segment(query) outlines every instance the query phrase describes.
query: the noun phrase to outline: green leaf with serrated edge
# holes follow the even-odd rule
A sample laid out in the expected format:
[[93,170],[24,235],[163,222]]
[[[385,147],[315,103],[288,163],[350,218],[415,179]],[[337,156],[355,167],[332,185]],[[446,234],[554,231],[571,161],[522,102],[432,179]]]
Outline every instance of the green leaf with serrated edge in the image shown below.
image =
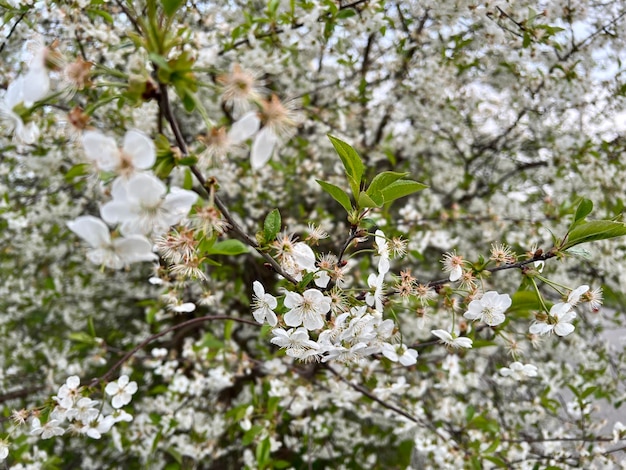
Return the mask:
[[624,223],[605,220],[587,222],[577,226],[569,232],[567,239],[561,249],[566,250],[578,244],[607,239],[620,237],[626,235],[626,226]]
[[368,195],[375,194],[382,191],[385,188],[394,182],[406,176],[410,173],[401,173],[397,172],[385,171],[375,176],[371,183],[366,191]]
[[264,238],[268,243],[274,240],[281,228],[282,222],[280,213],[278,209],[273,209],[266,217],[264,221]]
[[411,180],[397,180],[389,185],[384,189],[382,191],[382,195],[385,203],[404,197],[427,188],[427,185]]
[[353,147],[337,138],[330,135],[328,136],[336,151],[340,157],[344,166],[353,195],[359,194],[361,181],[365,168],[360,157]]
[[236,255],[243,254],[248,252],[248,247],[238,240],[234,239],[230,239],[215,243],[208,251],[208,254],[227,255]]
[[381,195],[375,196],[377,195],[372,196],[368,195],[365,191],[361,191],[358,198],[358,204],[357,204],[359,208],[377,207],[381,207],[384,201]]
[[576,211],[573,222],[570,226],[569,230],[572,230],[575,226],[579,225],[583,222],[585,217],[591,212],[593,208],[593,204],[591,200],[587,199],[583,199],[579,204]]
[[352,211],[352,206],[349,195],[342,189],[330,183],[320,180],[316,180],[321,187],[326,192],[338,202],[339,202],[344,209],[348,212]]

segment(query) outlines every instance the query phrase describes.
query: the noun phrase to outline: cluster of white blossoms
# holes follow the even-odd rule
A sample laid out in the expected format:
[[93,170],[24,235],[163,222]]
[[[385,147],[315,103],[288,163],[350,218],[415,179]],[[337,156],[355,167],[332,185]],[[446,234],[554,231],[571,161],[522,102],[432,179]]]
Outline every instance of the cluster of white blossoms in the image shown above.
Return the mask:
[[536,366],[531,364],[524,364],[518,361],[515,361],[508,366],[510,367],[502,367],[499,371],[500,374],[505,377],[510,377],[518,381],[524,380],[527,377],[534,377],[538,375],[538,370]]
[[[110,192],[113,199],[101,206],[100,213],[103,220],[90,216],[82,216],[67,224],[71,230],[91,245],[92,249],[87,254],[88,259],[93,263],[115,269],[119,269],[135,262],[158,260],[157,255],[153,251],[153,244],[147,237],[161,235],[185,218],[198,198],[197,193],[172,186],[168,192],[166,185],[149,170],[156,160],[156,152],[154,144],[148,136],[137,130],[130,130],[126,133],[122,149],[118,148],[114,139],[94,130],[84,132],[82,142],[87,157],[100,171],[113,172],[117,175],[112,184]],[[118,225],[121,236],[112,239],[109,228]]]
[[[128,375],[121,375],[117,381],[108,383],[105,388],[105,393],[110,397],[111,402],[106,401],[102,403],[85,395],[85,389],[80,386],[80,377],[71,375],[52,398],[56,404],[43,423],[39,411],[22,410],[13,412],[12,419],[17,425],[24,425],[30,417],[30,436],[40,436],[43,440],[63,435],[68,431],[74,434],[86,436],[93,439],[99,439],[113,427],[117,422],[129,422],[133,420],[133,416],[121,408],[130,403],[138,388],[136,382],[130,381]],[[0,439],[0,461],[7,459],[9,452],[9,441]]]
[[[234,64],[230,73],[218,77],[218,81],[222,86],[221,100],[231,111],[235,121],[228,132],[222,127],[211,129],[207,136],[200,139],[206,146],[205,154],[210,158],[217,157],[224,157],[234,147],[239,146],[249,138],[253,138],[250,154],[250,163],[253,171],[263,167],[270,159],[277,145],[282,141],[286,141],[294,135],[298,126],[303,121],[303,116],[296,110],[298,102],[292,101],[283,102],[274,94],[268,97],[264,84],[255,74],[244,69],[239,64]],[[254,106],[258,110],[251,110]]]
[[[581,301],[581,297],[589,291],[589,285],[582,285],[571,291],[566,302],[560,302],[555,304],[551,307],[548,315],[544,315],[538,316],[537,320],[529,328],[530,333],[540,335],[544,335],[554,333],[559,336],[566,336],[573,332],[575,328],[572,323],[576,318],[576,313],[573,308]],[[589,294],[587,301],[592,302],[597,301],[598,291],[596,290]]]
[[[378,256],[377,273],[371,273],[368,279],[369,290],[365,296],[365,302],[348,308],[337,304],[335,300],[341,297],[336,291],[332,297],[315,288],[310,288],[301,293],[286,291],[282,301],[285,312],[280,323],[275,311],[279,306],[279,299],[268,293],[259,281],[254,282],[253,316],[260,323],[266,322],[273,327],[271,342],[285,350],[288,356],[303,360],[355,362],[375,354],[381,354],[389,360],[408,366],[416,364],[417,352],[398,341],[395,322],[390,319],[383,319],[384,279],[390,268],[388,245],[384,233],[378,229],[374,237]],[[316,265],[314,251],[303,242],[293,242],[292,237],[279,234],[279,259],[284,267],[299,280],[304,273],[315,273],[315,285],[324,290],[332,279],[336,282],[341,273],[329,266],[330,273]],[[312,331],[316,338],[310,336]]]

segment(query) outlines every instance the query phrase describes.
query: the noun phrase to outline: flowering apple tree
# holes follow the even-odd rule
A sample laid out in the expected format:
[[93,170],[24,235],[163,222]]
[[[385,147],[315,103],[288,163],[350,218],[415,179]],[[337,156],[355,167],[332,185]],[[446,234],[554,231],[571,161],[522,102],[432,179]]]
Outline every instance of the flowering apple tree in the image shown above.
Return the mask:
[[622,2],[432,2],[361,0],[222,1],[140,0],[0,1],[3,16],[0,64],[0,229],[1,245],[0,464],[1,468],[246,468],[255,469],[308,468],[617,468],[626,450],[624,318],[626,283],[622,182],[626,177],[624,130],[626,7]]

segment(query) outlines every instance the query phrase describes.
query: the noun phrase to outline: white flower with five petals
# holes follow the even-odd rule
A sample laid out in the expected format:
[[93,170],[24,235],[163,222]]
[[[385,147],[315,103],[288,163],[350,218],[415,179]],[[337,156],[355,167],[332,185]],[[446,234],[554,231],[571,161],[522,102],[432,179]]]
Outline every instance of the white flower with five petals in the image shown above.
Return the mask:
[[505,317],[504,312],[511,306],[512,300],[508,294],[499,294],[495,291],[488,291],[479,299],[472,300],[468,307],[468,311],[464,313],[464,317],[470,320],[478,320],[483,322],[490,326],[495,326],[505,322]]
[[110,396],[112,396],[112,406],[116,409],[128,404],[132,399],[132,395],[138,390],[137,383],[133,381],[130,383],[128,375],[121,375],[117,382],[111,382],[106,385],[105,392]]
[[287,326],[297,327],[303,324],[307,330],[316,330],[323,327],[325,314],[330,311],[331,305],[331,298],[324,296],[318,289],[308,289],[302,295],[292,292],[287,292],[285,298],[284,305],[291,310],[284,316],[284,320]]

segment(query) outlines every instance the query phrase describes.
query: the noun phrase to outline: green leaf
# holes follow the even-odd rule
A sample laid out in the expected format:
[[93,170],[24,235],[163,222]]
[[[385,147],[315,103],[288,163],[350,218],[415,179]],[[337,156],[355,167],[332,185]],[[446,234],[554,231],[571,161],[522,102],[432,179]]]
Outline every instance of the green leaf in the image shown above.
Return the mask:
[[279,470],[287,468],[291,466],[291,462],[290,462],[283,460],[275,460],[272,462],[275,469],[279,469]]
[[387,203],[427,188],[428,186],[412,180],[397,180],[389,185],[381,191],[385,203]]
[[365,191],[361,191],[358,198],[358,204],[357,204],[359,208],[376,207],[380,207],[384,204],[384,200],[381,194],[377,195],[371,195],[373,196],[368,195]]
[[112,24],[114,23],[114,19],[112,15],[105,11],[100,9],[94,8],[88,8],[85,12],[89,15],[95,15],[99,16],[104,19],[106,23]]
[[246,446],[253,442],[255,437],[259,434],[264,430],[264,427],[263,427],[259,425],[254,425],[247,431],[245,433],[242,438],[242,446]]
[[268,243],[274,240],[281,228],[282,222],[280,213],[278,209],[273,209],[266,217],[264,223],[264,238]]
[[162,7],[165,14],[170,17],[174,15],[178,9],[183,3],[183,0],[161,0]]
[[68,334],[68,336],[70,340],[75,342],[82,343],[90,345],[94,345],[96,344],[96,340],[92,336],[85,332],[73,332]]
[[208,254],[227,255],[236,255],[243,254],[248,252],[248,247],[238,240],[234,239],[230,239],[215,243],[208,251]]
[[366,191],[368,195],[374,194],[380,192],[391,184],[400,179],[408,175],[410,173],[401,173],[397,172],[385,171],[375,176],[371,183]]
[[67,182],[72,182],[76,178],[87,175],[89,174],[91,165],[87,163],[78,164],[73,166],[66,172],[64,177]]
[[500,458],[495,456],[485,456],[484,459],[489,461],[495,464],[499,468],[510,468],[509,464]]
[[268,4],[268,11],[270,14],[274,16],[275,15],[277,10],[280,5],[280,0],[270,0]]
[[574,219],[570,227],[570,230],[584,221],[584,218],[591,212],[593,208],[593,204],[591,200],[587,199],[583,199],[578,206],[575,214]]
[[570,231],[566,240],[561,249],[566,250],[578,244],[619,237],[626,235],[626,226],[624,223],[606,220],[601,220],[583,223],[578,225]]
[[337,19],[342,19],[349,18],[355,15],[356,15],[356,11],[354,9],[350,8],[346,8],[339,11],[336,16]]
[[510,315],[515,313],[524,314],[532,311],[543,310],[543,306],[537,296],[536,292],[532,291],[518,291],[513,294],[511,307],[506,312]]
[[360,157],[353,147],[337,138],[330,135],[328,136],[336,151],[340,157],[344,166],[353,195],[359,194],[361,182],[365,168]]
[[496,437],[491,444],[487,448],[482,451],[485,454],[489,454],[495,452],[498,447],[500,443],[500,439]]
[[185,157],[178,160],[177,161],[176,163],[181,166],[190,166],[194,165],[198,162],[198,158],[194,155],[189,155]]
[[150,53],[149,56],[150,60],[159,67],[159,69],[169,73],[172,73],[173,71],[170,66],[166,58],[158,54],[154,53]]
[[320,180],[316,180],[323,190],[329,194],[334,199],[341,204],[341,205],[348,213],[352,210],[352,206],[349,195],[342,189],[330,183]]
[[187,190],[191,190],[193,186],[193,177],[190,170],[186,168],[184,174],[183,189]]
[[263,466],[269,461],[271,448],[269,437],[267,437],[257,444],[256,451],[256,461],[259,466]]

